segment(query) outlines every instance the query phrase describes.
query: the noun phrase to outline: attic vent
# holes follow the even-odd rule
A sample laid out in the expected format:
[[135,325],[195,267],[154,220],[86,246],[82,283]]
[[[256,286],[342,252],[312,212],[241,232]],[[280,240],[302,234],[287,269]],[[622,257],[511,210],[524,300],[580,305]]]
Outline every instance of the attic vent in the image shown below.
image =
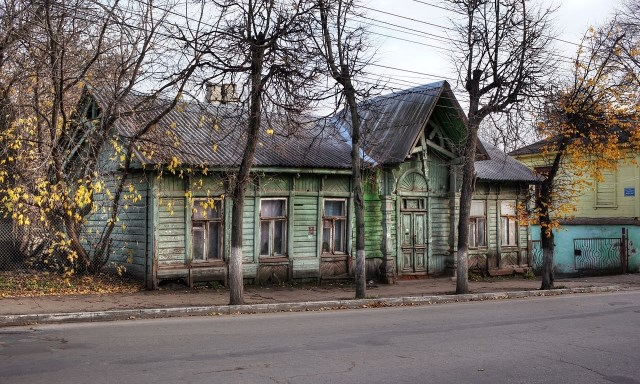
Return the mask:
[[222,104],[239,101],[236,93],[236,84],[208,84],[205,97],[207,102],[212,103],[222,103]]

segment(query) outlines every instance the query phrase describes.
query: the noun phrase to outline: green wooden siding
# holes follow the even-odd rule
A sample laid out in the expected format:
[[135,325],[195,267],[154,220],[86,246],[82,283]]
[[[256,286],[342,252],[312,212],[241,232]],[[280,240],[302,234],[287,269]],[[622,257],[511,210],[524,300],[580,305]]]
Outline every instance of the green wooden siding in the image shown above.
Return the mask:
[[450,200],[443,198],[430,198],[430,213],[431,226],[430,243],[430,254],[434,256],[441,255],[448,255],[450,251]]
[[158,219],[156,230],[157,237],[156,242],[156,253],[161,267],[164,264],[184,263],[186,260],[185,237],[186,232],[185,213],[185,197],[176,198],[166,197],[159,200],[157,217]]
[[260,192],[264,194],[270,192],[289,192],[291,183],[290,176],[286,175],[265,175],[260,178]]
[[323,192],[328,193],[336,192],[349,193],[350,191],[350,178],[347,176],[327,176],[324,182]]
[[[128,274],[140,277],[144,276],[145,266],[146,235],[147,201],[147,184],[145,178],[139,175],[132,175],[127,183],[126,194],[120,202],[118,218],[111,237],[112,243],[108,262],[124,266]],[[95,212],[88,217],[83,235],[85,239],[84,243],[91,249],[98,240],[98,233],[102,232],[111,216],[112,197],[118,181],[114,175],[105,178],[105,186],[101,193],[94,193]],[[140,195],[140,199],[134,203],[129,197],[129,181],[134,189],[134,193]],[[111,197],[108,196],[107,191],[111,192]]]
[[298,178],[295,183],[295,192],[319,192],[320,181],[318,176],[312,175],[303,175]]
[[[255,215],[259,215],[258,206],[256,206],[256,199],[252,196],[247,196],[245,199],[243,219],[243,244],[242,248],[243,258],[243,262],[253,262],[255,259],[255,249],[254,245],[255,243],[254,234],[259,237],[259,216],[257,220]],[[227,228],[230,228],[231,223],[227,223]]]
[[225,188],[223,180],[219,178],[217,174],[210,174],[208,175],[199,175],[191,177],[190,184],[190,189],[194,197],[216,197],[221,195],[225,193]]
[[432,193],[446,193],[449,189],[449,165],[447,165],[446,161],[439,157],[433,154],[430,154],[428,165],[429,186]]
[[[318,198],[311,196],[295,196],[293,199],[294,219],[292,225],[289,226],[293,228],[293,249],[289,250],[289,255],[294,258],[303,257],[315,257],[318,255],[317,248],[317,237],[322,235],[322,227],[318,228]],[[313,228],[313,234],[309,234],[309,228]]]
[[384,218],[382,210],[382,203],[378,194],[372,193],[367,193],[365,196],[365,249],[367,258],[375,258],[383,257],[382,251],[384,247],[384,231],[383,226],[384,222]]

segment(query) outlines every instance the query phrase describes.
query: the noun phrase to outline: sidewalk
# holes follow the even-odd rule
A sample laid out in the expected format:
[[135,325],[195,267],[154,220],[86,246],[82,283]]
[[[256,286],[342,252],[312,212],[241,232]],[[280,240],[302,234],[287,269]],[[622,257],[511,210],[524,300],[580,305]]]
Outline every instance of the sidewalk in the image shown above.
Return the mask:
[[144,291],[132,293],[93,295],[45,296],[0,299],[0,325],[20,325],[36,323],[78,321],[98,321],[150,317],[160,317],[236,313],[248,313],[367,307],[376,306],[411,305],[458,301],[465,301],[540,296],[586,292],[599,292],[623,290],[640,290],[640,274],[556,279],[556,291],[539,291],[540,281],[518,278],[496,278],[491,280],[469,283],[471,294],[454,296],[455,282],[448,278],[435,278],[424,280],[401,281],[394,285],[381,284],[369,286],[367,290],[367,300],[353,300],[354,286],[350,284],[279,286],[245,286],[245,306],[227,306],[229,294],[227,289],[190,289],[183,287],[173,287],[157,291]]

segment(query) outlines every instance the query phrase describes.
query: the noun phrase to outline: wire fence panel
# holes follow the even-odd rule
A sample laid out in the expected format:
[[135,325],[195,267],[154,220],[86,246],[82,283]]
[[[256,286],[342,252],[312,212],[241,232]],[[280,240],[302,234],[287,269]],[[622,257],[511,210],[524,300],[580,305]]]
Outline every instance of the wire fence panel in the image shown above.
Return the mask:
[[[24,273],[29,271],[38,272],[46,272],[69,275],[74,274],[81,270],[78,258],[73,256],[69,249],[58,246],[59,237],[49,229],[44,228],[36,223],[28,226],[18,226],[9,218],[0,218],[0,271],[5,273],[13,271]],[[108,262],[96,272],[111,274],[119,274],[114,262]]]
[[593,271],[606,271],[621,270],[621,250],[622,238],[581,238],[579,239],[574,239],[574,251],[575,269],[580,271],[584,270]]
[[534,274],[541,274],[542,272],[543,260],[543,256],[541,244],[541,240],[531,240],[531,250],[532,266]]

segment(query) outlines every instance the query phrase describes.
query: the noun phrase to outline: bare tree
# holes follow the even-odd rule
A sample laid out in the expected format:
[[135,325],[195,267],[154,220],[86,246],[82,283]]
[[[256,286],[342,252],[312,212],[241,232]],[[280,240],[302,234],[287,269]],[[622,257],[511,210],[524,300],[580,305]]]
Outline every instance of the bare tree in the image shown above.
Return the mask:
[[619,14],[611,23],[616,26],[617,33],[609,36],[610,45],[609,49],[616,48],[613,44],[616,43],[616,35],[624,34],[624,38],[618,42],[616,56],[617,60],[621,67],[625,72],[628,81],[640,85],[640,2],[633,0],[627,0]]
[[[261,1],[251,0],[247,1],[225,0],[211,2],[216,19],[205,24],[210,28],[208,32],[200,35],[197,40],[205,47],[200,50],[206,59],[202,82],[212,84],[234,84],[240,92],[235,105],[242,113],[241,118],[246,121],[244,150],[241,155],[239,168],[230,179],[229,187],[233,204],[231,223],[231,249],[229,271],[230,305],[236,305],[244,303],[242,270],[243,218],[246,191],[251,179],[251,170],[261,127],[264,120],[277,115],[280,121],[295,122],[302,113],[308,110],[308,102],[313,99],[308,94],[317,80],[315,63],[306,52],[305,33],[314,4],[301,0],[291,2],[277,0]],[[207,12],[204,7],[196,24],[204,22],[204,16]],[[183,38],[187,41],[195,41],[194,36],[184,33]]]
[[[109,259],[112,233],[125,197],[124,189],[130,182],[131,163],[137,140],[176,104],[180,94],[195,66],[194,56],[186,57],[171,43],[169,31],[163,30],[168,12],[151,4],[131,2],[80,0],[41,1],[37,7],[30,6],[31,2],[20,3],[29,26],[13,43],[11,54],[3,56],[5,66],[20,69],[20,82],[15,82],[6,100],[13,113],[13,118],[0,137],[4,147],[3,160],[13,171],[13,184],[2,184],[4,206],[24,229],[41,227],[46,235],[31,237],[41,243],[35,250],[56,257],[67,273],[100,271]],[[95,196],[109,184],[101,172],[100,155],[111,145],[120,160],[117,166],[121,171],[113,179],[107,219],[101,229],[89,234],[86,229],[87,217],[95,212]],[[124,117],[150,110],[150,105],[157,105],[159,96],[168,94],[171,101],[145,115],[146,121],[123,136],[114,126]],[[88,110],[87,94],[100,95],[100,110]],[[150,90],[145,97],[134,93],[135,88],[144,86]]]
[[338,90],[337,106],[346,105],[345,118],[350,119],[352,176],[355,212],[356,263],[355,268],[356,298],[366,298],[366,270],[364,202],[362,177],[363,169],[362,153],[363,149],[363,136],[360,113],[358,109],[358,101],[369,92],[357,88],[356,77],[361,74],[368,61],[364,55],[366,47],[364,39],[364,31],[361,26],[352,26],[348,23],[357,13],[357,2],[352,0],[318,0],[319,32],[315,40],[329,75],[336,83]]
[[533,142],[538,138],[536,132],[535,121],[535,117],[532,112],[533,108],[529,111],[525,111],[519,108],[506,113],[489,115],[481,124],[479,130],[479,138],[488,142],[508,153]]
[[534,6],[526,0],[447,0],[452,9],[459,14],[463,15],[460,22],[456,23],[458,38],[455,43],[454,62],[458,69],[459,77],[468,95],[468,132],[463,153],[463,158],[456,261],[457,265],[457,276],[456,293],[468,293],[468,244],[470,205],[475,182],[475,173],[474,164],[476,153],[479,126],[486,117],[493,113],[507,111],[528,98],[538,96],[553,66],[553,61],[549,51],[551,43],[549,18],[553,10]]

